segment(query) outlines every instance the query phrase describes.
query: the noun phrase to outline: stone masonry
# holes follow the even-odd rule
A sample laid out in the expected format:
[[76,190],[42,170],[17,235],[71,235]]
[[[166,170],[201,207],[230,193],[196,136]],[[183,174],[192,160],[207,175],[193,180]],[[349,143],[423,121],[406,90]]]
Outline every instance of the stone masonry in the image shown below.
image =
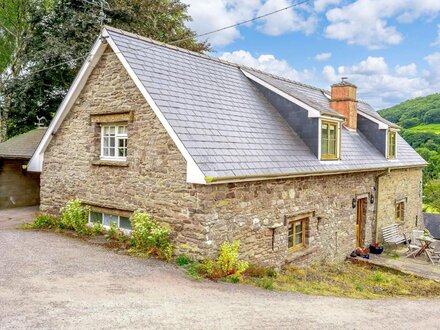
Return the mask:
[[[287,262],[323,259],[341,259],[355,248],[356,232],[356,208],[351,207],[353,199],[367,198],[365,223],[364,244],[368,244],[376,239],[376,210],[379,215],[379,226],[393,221],[396,201],[404,198],[406,203],[404,227],[409,229],[415,225],[415,218],[421,219],[420,169],[385,171],[248,182],[196,185],[186,184],[186,164],[185,160],[114,54],[107,50],[93,72],[75,104],[57,132],[45,153],[44,166],[41,177],[41,211],[55,213],[70,199],[79,198],[87,205],[116,214],[126,214],[138,209],[147,211],[158,221],[171,227],[173,234],[172,238],[178,253],[186,252],[201,257],[215,257],[220,245],[226,240],[240,239],[241,245],[241,255],[255,263],[276,266],[281,266]],[[100,122],[128,122],[128,150],[127,163],[103,162],[99,160]],[[287,221],[307,217],[306,234],[306,247],[294,252],[287,252]],[[372,194],[375,198],[374,204],[369,201]]]

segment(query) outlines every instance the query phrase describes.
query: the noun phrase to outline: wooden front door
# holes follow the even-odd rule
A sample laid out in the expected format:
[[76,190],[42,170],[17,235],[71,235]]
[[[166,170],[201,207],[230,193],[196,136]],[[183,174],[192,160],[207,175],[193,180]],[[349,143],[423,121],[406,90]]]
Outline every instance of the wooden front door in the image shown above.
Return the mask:
[[366,216],[367,198],[357,199],[357,213],[356,234],[356,247],[363,247],[365,235],[365,220]]

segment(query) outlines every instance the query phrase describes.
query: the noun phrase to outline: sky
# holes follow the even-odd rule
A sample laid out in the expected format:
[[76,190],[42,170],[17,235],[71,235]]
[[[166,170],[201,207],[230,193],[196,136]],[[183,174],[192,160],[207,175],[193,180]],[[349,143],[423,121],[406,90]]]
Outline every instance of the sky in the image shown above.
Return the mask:
[[[332,83],[338,82],[343,75],[358,86],[358,98],[368,102],[377,109],[382,109],[412,98],[440,92],[440,0],[311,0],[307,3],[275,14],[238,27],[219,32],[206,37],[213,50],[209,55],[249,66],[305,83],[328,89]],[[301,0],[180,0],[189,5],[188,11],[193,20],[188,25],[199,34],[238,23],[269,12],[286,7]]]

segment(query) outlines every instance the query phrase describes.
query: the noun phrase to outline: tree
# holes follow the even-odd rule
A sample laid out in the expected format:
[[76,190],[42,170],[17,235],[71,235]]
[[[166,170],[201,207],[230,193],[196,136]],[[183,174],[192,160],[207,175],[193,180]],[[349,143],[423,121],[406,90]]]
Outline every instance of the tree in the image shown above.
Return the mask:
[[0,142],[4,140],[6,133],[6,124],[8,120],[8,115],[10,107],[10,98],[4,94],[6,81],[16,78],[20,71],[22,63],[21,58],[24,52],[25,38],[28,26],[28,10],[33,4],[33,0],[0,0],[0,87]]
[[[6,80],[2,94],[10,100],[7,107],[9,114],[7,129],[7,134],[11,136],[24,132],[34,127],[36,116],[44,116],[48,121],[52,118],[101,29],[101,8],[80,0],[50,0],[49,5],[41,0],[33,0],[39,1],[39,5],[28,9],[28,27],[24,51],[19,57],[22,64],[19,74]],[[107,0],[109,7],[104,10],[105,17],[104,23],[165,42],[170,42],[184,39],[179,46],[199,52],[208,50],[209,46],[204,42],[196,42],[195,33],[184,25],[190,18],[186,12],[187,6],[176,0],[152,0],[147,2],[143,0]]]
[[440,212],[440,180],[431,180],[424,188],[424,192],[425,202],[429,204],[430,206],[434,208],[439,212]]

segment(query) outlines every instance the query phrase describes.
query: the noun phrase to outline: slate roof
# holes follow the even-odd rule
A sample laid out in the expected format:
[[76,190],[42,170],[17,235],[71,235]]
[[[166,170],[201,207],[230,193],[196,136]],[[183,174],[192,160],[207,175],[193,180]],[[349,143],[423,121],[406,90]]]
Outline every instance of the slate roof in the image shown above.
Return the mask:
[[361,134],[342,129],[342,161],[324,162],[318,159],[250,80],[243,73],[241,69],[249,71],[268,82],[303,100],[321,112],[333,115],[340,115],[331,109],[324,90],[270,75],[251,69],[136,36],[111,28],[107,28],[110,37],[151,96],[175,132],[205,176],[212,177],[260,176],[335,171],[348,171],[420,165],[425,165],[424,161],[399,135],[397,139],[398,159],[390,162]]
[[15,136],[4,142],[0,144],[0,158],[15,159],[30,159],[34,153],[37,147],[46,131],[46,128],[37,128],[21,135]]
[[440,239],[440,214],[423,213],[424,221],[425,228],[429,231],[434,238],[439,239]]

